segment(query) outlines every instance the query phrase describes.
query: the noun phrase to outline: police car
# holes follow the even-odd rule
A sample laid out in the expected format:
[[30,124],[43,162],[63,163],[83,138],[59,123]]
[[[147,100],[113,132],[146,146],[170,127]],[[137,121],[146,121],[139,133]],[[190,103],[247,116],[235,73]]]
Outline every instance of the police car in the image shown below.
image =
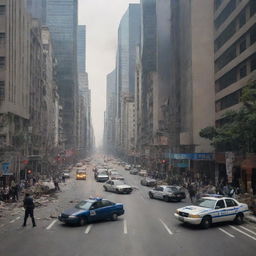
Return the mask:
[[105,219],[110,219],[114,221],[118,219],[118,215],[119,216],[124,214],[124,209],[123,204],[118,203],[114,203],[108,200],[100,198],[90,198],[90,199],[83,201],[79,202],[76,206],[70,209],[66,210],[59,215],[58,220],[66,224],[74,224],[85,225],[86,223]]
[[242,224],[245,216],[248,212],[248,205],[240,203],[236,200],[232,198],[219,196],[212,196],[210,197],[203,197],[194,205],[184,207],[176,210],[175,216],[179,221],[192,224],[199,225],[203,228],[207,228],[213,223],[230,221],[234,221],[238,224]]

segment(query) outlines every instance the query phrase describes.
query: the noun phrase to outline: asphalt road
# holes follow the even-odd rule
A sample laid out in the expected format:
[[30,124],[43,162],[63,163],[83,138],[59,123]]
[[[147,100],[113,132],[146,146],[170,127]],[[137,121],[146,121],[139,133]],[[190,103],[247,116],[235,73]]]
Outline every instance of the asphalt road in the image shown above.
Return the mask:
[[[131,195],[122,195],[103,191],[102,183],[95,182],[92,171],[88,170],[89,178],[85,181],[76,181],[73,176],[67,183],[61,187],[63,191],[59,195],[59,199],[45,207],[34,210],[37,218],[37,227],[33,229],[29,218],[27,228],[22,228],[22,213],[0,228],[0,255],[7,256],[17,255],[22,256],[28,255],[43,256],[132,256],[172,256],[176,255],[193,256],[220,256],[224,255],[241,256],[255,255],[256,247],[256,224],[246,223],[241,226],[237,226],[232,223],[216,225],[207,230],[185,225],[178,222],[173,215],[176,209],[188,204],[188,202],[175,203],[149,199],[147,193],[149,189],[140,185],[140,177],[131,175],[121,167],[118,167],[119,171],[125,178],[127,183],[137,188]],[[49,218],[52,212],[59,212],[72,206],[78,200],[85,199],[91,196],[101,196],[115,202],[125,203],[125,214],[115,222],[107,221],[90,224],[82,227],[65,226],[55,219]]]

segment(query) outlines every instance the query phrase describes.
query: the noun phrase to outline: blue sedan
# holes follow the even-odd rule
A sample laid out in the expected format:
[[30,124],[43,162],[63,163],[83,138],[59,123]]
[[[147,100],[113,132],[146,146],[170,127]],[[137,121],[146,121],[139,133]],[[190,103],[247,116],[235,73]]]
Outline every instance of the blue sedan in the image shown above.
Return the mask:
[[66,224],[74,224],[85,225],[86,223],[105,219],[110,219],[114,221],[118,219],[118,216],[123,215],[124,211],[123,204],[118,203],[114,203],[108,200],[99,198],[90,198],[90,199],[83,201],[79,203],[73,208],[64,211],[58,218],[60,221]]

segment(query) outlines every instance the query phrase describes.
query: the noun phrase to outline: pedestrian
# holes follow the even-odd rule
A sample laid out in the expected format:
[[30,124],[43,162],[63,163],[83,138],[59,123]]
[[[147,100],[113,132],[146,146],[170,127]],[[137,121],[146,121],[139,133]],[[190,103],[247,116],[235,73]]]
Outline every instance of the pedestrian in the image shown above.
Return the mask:
[[55,190],[58,191],[60,191],[59,182],[58,178],[55,178],[54,181]]
[[65,183],[65,174],[63,172],[62,177],[62,182]]
[[196,194],[195,189],[192,183],[191,182],[188,186],[188,190],[191,202],[192,204],[194,200]]
[[33,199],[27,192],[25,195],[24,202],[23,200],[24,206],[23,204],[25,211],[25,213],[23,227],[25,227],[26,226],[27,218],[30,216],[32,220],[33,227],[36,227],[36,225],[34,217],[34,210],[35,206],[34,205]]

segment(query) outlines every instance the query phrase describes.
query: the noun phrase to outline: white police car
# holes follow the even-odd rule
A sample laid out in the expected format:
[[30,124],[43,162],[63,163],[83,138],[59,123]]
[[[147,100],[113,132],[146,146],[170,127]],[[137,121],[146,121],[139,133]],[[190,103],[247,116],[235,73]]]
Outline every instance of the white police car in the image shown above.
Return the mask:
[[199,199],[195,205],[187,206],[176,210],[175,216],[179,221],[192,224],[199,225],[204,228],[207,228],[213,223],[229,221],[234,221],[238,224],[242,224],[245,216],[248,212],[248,207],[246,204],[240,203],[236,200],[232,198],[226,197],[204,197]]

